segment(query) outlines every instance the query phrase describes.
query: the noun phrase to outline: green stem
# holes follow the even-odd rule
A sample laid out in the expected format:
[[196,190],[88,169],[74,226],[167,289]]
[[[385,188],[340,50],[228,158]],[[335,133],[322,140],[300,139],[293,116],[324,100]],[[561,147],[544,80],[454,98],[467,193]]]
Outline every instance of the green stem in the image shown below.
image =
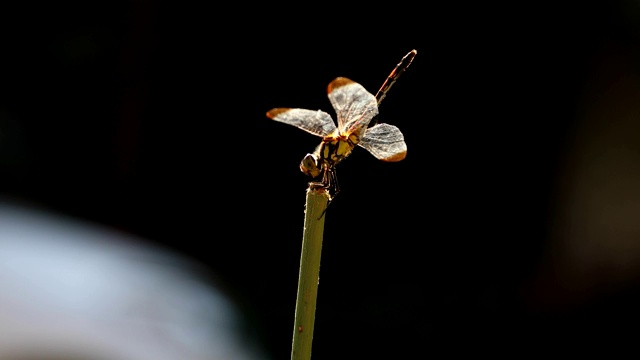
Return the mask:
[[329,197],[327,190],[321,183],[310,183],[307,190],[303,236],[295,316],[291,360],[310,360],[311,354],[319,276],[321,252],[325,217],[324,211],[327,205]]

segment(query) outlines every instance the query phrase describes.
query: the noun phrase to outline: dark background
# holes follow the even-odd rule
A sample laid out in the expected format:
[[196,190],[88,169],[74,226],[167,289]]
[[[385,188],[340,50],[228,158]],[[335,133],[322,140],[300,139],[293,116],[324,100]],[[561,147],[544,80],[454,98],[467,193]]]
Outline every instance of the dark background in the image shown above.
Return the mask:
[[[626,242],[624,268],[615,256],[599,259],[597,247],[585,263],[571,256],[581,249],[580,236],[556,230],[573,226],[566,194],[579,185],[580,169],[590,169],[589,140],[607,131],[582,131],[585,125],[602,120],[603,130],[618,114],[629,128],[620,134],[635,134],[639,117],[640,6],[631,1],[500,4],[437,2],[414,7],[407,3],[307,4],[194,3],[147,1],[116,1],[13,6],[0,12],[2,31],[0,85],[0,195],[133,233],[204,264],[246,315],[248,336],[256,336],[272,360],[290,357],[307,179],[298,169],[299,160],[319,143],[319,137],[267,119],[264,112],[274,107],[320,108],[332,114],[325,87],[336,76],[348,77],[375,93],[394,66],[413,48],[419,55],[388,94],[380,109],[381,120],[400,127],[408,145],[408,157],[400,163],[381,163],[360,147],[338,168],[341,192],[326,215],[313,359],[389,357],[394,358],[426,358],[434,352],[493,354],[519,344],[520,351],[576,345],[588,349],[617,342],[638,321],[638,229],[616,231],[618,222],[600,222],[610,231],[596,239],[606,246],[622,236]],[[636,220],[638,196],[619,197],[627,206],[611,217]],[[640,154],[630,139],[627,154]],[[596,185],[577,195],[599,193]],[[616,180],[620,174],[604,171]]]

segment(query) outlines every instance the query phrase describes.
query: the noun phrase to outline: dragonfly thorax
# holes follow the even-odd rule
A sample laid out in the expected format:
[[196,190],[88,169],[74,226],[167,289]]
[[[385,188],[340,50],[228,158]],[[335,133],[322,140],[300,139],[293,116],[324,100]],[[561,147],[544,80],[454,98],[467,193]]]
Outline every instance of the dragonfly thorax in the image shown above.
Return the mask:
[[299,167],[303,173],[314,178],[320,175],[323,169],[327,170],[330,169],[346,158],[360,141],[359,135],[355,132],[349,135],[345,135],[329,136],[325,137],[321,143],[313,154],[307,154],[303,159]]
[[335,137],[328,137],[323,140],[320,146],[320,158],[328,164],[334,166],[348,156],[357,144],[359,141],[359,137],[355,133],[348,136],[342,135]]

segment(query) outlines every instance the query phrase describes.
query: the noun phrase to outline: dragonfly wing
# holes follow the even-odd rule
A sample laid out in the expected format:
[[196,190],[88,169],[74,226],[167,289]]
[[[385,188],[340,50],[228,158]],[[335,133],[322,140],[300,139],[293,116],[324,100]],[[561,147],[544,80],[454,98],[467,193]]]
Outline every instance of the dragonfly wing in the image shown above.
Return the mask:
[[361,139],[358,145],[366,149],[377,158],[383,161],[392,162],[402,161],[406,156],[407,148],[402,132],[395,126],[383,123],[380,123],[366,130],[365,134]]
[[279,122],[292,125],[315,135],[322,137],[329,135],[337,128],[333,120],[329,114],[320,110],[315,111],[311,110],[295,108],[275,108],[267,112],[267,117]]
[[342,77],[338,77],[331,82],[328,87],[328,96],[331,103],[336,112],[337,116],[338,130],[343,134],[349,134],[356,131],[364,130],[373,117],[378,114],[377,102],[375,96],[370,93],[361,85],[349,79]]

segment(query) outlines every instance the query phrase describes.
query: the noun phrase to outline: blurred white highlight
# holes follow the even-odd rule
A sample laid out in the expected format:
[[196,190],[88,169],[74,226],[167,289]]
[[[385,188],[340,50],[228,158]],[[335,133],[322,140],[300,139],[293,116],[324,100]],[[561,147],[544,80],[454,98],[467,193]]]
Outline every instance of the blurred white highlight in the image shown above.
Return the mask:
[[209,283],[202,281],[194,264],[172,253],[155,248],[131,236],[100,227],[35,210],[4,204],[0,201],[0,359],[62,359],[147,360],[251,360],[264,359],[255,344],[241,337],[238,327],[241,315],[231,301]]

